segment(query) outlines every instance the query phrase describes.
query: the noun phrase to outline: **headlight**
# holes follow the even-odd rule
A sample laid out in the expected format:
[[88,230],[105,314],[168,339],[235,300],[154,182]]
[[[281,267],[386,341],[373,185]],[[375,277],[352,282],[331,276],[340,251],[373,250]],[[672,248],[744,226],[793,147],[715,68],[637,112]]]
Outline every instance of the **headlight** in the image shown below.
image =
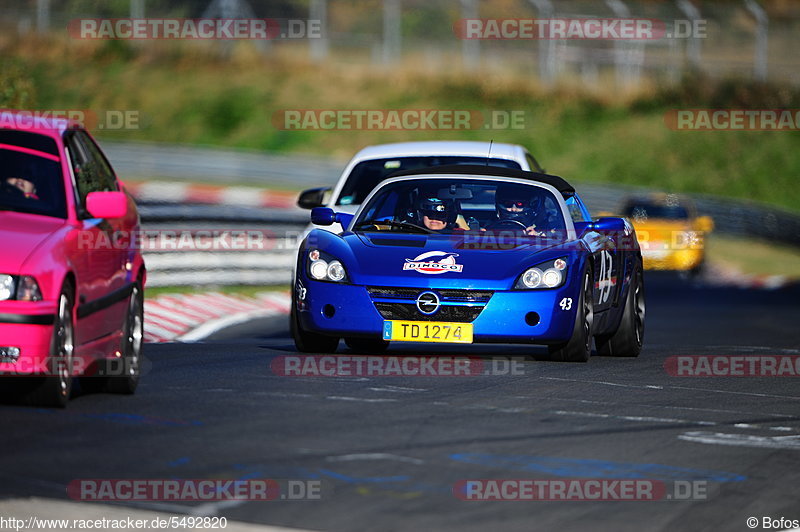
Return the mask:
[[30,276],[23,276],[19,278],[16,298],[17,300],[26,301],[40,301],[42,297],[38,284],[34,278]]
[[16,276],[4,274],[0,274],[0,300],[38,301],[42,300],[41,292],[37,282],[32,276]]
[[312,261],[309,269],[311,276],[315,279],[320,280],[324,280],[327,275],[327,270],[328,264],[323,260],[315,260],[317,261]]
[[540,269],[536,268],[531,268],[524,273],[522,277],[522,282],[525,287],[530,288],[535,288],[539,286],[542,281],[543,273]]
[[13,298],[15,293],[15,280],[13,276],[9,275],[0,275],[0,300],[8,300]]
[[519,277],[514,287],[516,289],[542,289],[555,288],[564,284],[566,277],[566,262],[565,258],[559,258],[554,260],[542,263],[528,269]]
[[333,281],[340,281],[344,279],[345,275],[344,267],[342,265],[339,261],[334,260],[328,265],[327,270],[327,276]]
[[344,267],[341,262],[328,254],[315,249],[308,251],[308,273],[311,278],[319,281],[342,282],[347,282],[347,276]]

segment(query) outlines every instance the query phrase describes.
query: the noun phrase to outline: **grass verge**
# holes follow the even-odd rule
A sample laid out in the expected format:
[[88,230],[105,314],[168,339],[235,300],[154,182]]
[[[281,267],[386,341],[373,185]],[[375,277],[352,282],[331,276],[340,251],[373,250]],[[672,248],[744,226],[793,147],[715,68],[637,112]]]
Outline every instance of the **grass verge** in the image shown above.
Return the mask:
[[800,280],[800,250],[792,247],[778,245],[759,240],[752,240],[714,234],[709,237],[707,244],[707,257],[710,262],[717,262],[732,266],[743,273],[765,275],[783,275],[796,280]]
[[186,286],[164,287],[146,287],[145,293],[146,299],[154,299],[162,295],[181,294],[195,294],[213,292],[218,292],[231,295],[253,297],[262,292],[285,292],[289,291],[289,285],[272,285],[260,286],[238,285],[232,285],[230,286]]

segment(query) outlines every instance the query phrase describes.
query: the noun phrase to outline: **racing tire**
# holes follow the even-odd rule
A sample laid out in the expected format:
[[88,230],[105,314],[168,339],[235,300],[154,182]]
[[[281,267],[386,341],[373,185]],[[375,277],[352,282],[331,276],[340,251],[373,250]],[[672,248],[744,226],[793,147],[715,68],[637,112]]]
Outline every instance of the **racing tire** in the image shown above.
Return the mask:
[[363,338],[345,338],[346,345],[352,350],[358,353],[365,354],[381,354],[385,352],[389,346],[389,342],[381,339]]
[[295,345],[298,351],[308,353],[334,353],[338,346],[339,338],[317,334],[304,330],[298,319],[296,307],[296,303],[293,299],[292,303],[290,317],[290,328]]
[[640,266],[633,277],[634,281],[629,289],[620,325],[612,335],[600,336],[595,338],[598,354],[604,356],[627,357],[637,357],[641,351],[643,345],[645,310],[645,298],[642,268]]
[[106,372],[110,375],[104,378],[103,391],[111,393],[131,395],[135,393],[140,377],[140,367],[143,337],[143,294],[139,283],[137,282],[132,289],[125,321],[123,328],[123,333],[120,359],[105,361]]
[[584,273],[576,317],[572,335],[568,342],[549,346],[550,360],[566,362],[588,362],[591,355],[593,314],[592,279],[591,269],[587,268]]
[[74,348],[74,329],[73,312],[74,290],[71,281],[65,281],[59,296],[58,309],[54,322],[53,333],[48,361],[48,375],[36,379],[37,385],[27,394],[27,403],[37,406],[63,408],[67,406],[72,390],[73,379],[72,375]]

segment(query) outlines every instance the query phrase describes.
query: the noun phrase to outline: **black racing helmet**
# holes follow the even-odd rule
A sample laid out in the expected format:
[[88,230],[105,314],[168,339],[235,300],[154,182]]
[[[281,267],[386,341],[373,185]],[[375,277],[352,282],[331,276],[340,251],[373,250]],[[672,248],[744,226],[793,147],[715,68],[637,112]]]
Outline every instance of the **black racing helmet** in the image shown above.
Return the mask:
[[498,186],[495,194],[495,202],[497,214],[499,220],[512,220],[520,222],[527,226],[533,222],[541,206],[541,197],[534,192],[529,186],[508,184],[503,184]]
[[423,216],[427,216],[432,219],[444,220],[449,225],[455,223],[457,216],[457,210],[453,200],[443,200],[434,194],[423,192],[417,201],[417,212],[418,222],[422,223]]

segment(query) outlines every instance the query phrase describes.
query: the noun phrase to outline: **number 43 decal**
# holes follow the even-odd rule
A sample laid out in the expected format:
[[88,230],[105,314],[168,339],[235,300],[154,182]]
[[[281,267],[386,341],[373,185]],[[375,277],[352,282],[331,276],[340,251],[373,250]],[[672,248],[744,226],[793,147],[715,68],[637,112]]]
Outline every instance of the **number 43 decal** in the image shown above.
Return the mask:
[[560,301],[559,306],[560,306],[562,310],[567,311],[571,309],[572,305],[572,298],[564,298]]

